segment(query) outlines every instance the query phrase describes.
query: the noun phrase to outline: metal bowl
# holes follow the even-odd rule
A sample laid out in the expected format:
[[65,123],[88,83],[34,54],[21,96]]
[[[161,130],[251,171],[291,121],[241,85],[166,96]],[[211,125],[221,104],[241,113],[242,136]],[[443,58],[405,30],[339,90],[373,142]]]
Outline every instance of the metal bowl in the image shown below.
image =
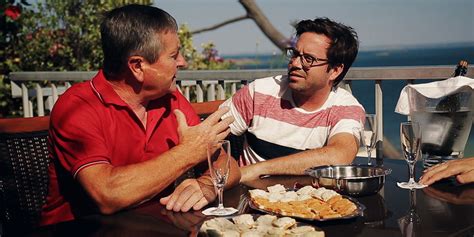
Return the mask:
[[385,176],[391,174],[391,169],[386,169],[382,167],[375,167],[364,165],[339,165],[337,166],[322,166],[310,168],[305,171],[306,174],[312,177],[312,185],[315,187],[323,187],[332,189],[342,194],[353,196],[362,196],[376,194],[383,187],[385,180]]

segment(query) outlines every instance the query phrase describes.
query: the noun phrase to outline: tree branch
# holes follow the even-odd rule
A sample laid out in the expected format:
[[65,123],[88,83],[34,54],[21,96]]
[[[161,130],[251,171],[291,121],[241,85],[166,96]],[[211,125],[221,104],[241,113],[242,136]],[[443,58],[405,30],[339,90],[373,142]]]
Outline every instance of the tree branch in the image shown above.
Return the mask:
[[247,15],[254,20],[254,21],[260,29],[267,37],[267,38],[271,40],[275,46],[282,50],[287,46],[287,38],[272,25],[272,24],[261,10],[256,3],[255,0],[239,0],[239,3],[244,7],[247,12]]
[[196,34],[202,33],[208,31],[214,30],[221,27],[226,25],[229,24],[239,21],[244,20],[250,18],[248,15],[244,15],[231,19],[227,20],[221,23],[213,25],[209,27],[204,28],[196,30],[191,32],[191,34],[195,35]]
[[214,30],[223,26],[242,20],[248,19],[252,19],[269,40],[282,51],[287,47],[288,39],[280,32],[276,29],[264,14],[258,6],[254,0],[238,0],[241,5],[243,6],[247,13],[246,15],[234,18],[215,25],[209,27],[196,30],[191,32],[193,34],[197,34],[209,31]]

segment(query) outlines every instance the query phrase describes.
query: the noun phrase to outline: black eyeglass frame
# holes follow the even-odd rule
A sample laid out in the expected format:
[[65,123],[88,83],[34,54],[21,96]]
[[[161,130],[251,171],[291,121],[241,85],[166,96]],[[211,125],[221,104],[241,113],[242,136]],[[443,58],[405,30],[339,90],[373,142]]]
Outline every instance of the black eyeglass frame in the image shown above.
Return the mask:
[[[302,66],[306,68],[314,67],[317,66],[321,66],[325,65],[329,63],[329,60],[327,59],[318,58],[308,54],[301,53],[293,47],[289,47],[285,49],[286,53],[286,57],[290,60],[297,58],[295,57],[299,57]],[[325,62],[324,63],[317,64],[313,64],[320,62]]]

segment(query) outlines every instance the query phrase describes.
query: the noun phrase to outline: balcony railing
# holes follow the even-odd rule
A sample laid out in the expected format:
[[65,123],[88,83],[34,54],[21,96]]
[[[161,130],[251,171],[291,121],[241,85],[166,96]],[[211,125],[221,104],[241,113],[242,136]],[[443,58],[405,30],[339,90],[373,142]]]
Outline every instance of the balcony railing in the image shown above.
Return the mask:
[[[9,76],[11,82],[12,94],[13,98],[22,98],[23,109],[24,117],[42,116],[47,114],[51,110],[59,95],[62,93],[74,83],[91,79],[97,72],[12,72]],[[233,94],[241,87],[254,79],[283,74],[286,74],[286,69],[269,69],[267,70],[229,70],[209,71],[205,70],[199,71],[179,71],[177,78],[177,85],[179,89],[187,99],[193,102],[212,101],[218,99],[225,99],[229,97]],[[341,86],[352,92],[351,86],[354,82],[361,81],[373,81],[375,97],[375,112],[378,125],[379,123],[378,136],[382,142],[383,139],[383,96],[382,85],[383,81],[398,80],[406,81],[406,83],[412,83],[417,80],[424,79],[436,80],[445,79],[451,76],[454,71],[454,66],[412,66],[408,67],[355,67],[350,69]],[[474,67],[470,66],[468,70],[468,77],[474,77]],[[40,86],[45,84],[46,81],[49,86]]]

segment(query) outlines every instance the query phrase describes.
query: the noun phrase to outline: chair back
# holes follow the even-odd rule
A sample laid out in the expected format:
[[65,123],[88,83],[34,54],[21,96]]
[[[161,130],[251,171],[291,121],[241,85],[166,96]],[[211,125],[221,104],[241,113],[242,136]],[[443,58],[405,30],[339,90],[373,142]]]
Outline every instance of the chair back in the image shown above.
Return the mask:
[[48,166],[50,162],[48,148],[48,139],[49,117],[35,117],[33,118],[22,118],[0,119],[0,216],[1,222],[5,224],[5,230],[8,234],[8,228],[19,230],[26,230],[36,226],[40,219],[41,209],[44,204],[48,190]]
[[217,110],[218,110],[219,106],[225,101],[223,100],[217,100],[215,101],[200,102],[192,103],[191,104],[196,113],[200,116],[202,120],[204,119]]

